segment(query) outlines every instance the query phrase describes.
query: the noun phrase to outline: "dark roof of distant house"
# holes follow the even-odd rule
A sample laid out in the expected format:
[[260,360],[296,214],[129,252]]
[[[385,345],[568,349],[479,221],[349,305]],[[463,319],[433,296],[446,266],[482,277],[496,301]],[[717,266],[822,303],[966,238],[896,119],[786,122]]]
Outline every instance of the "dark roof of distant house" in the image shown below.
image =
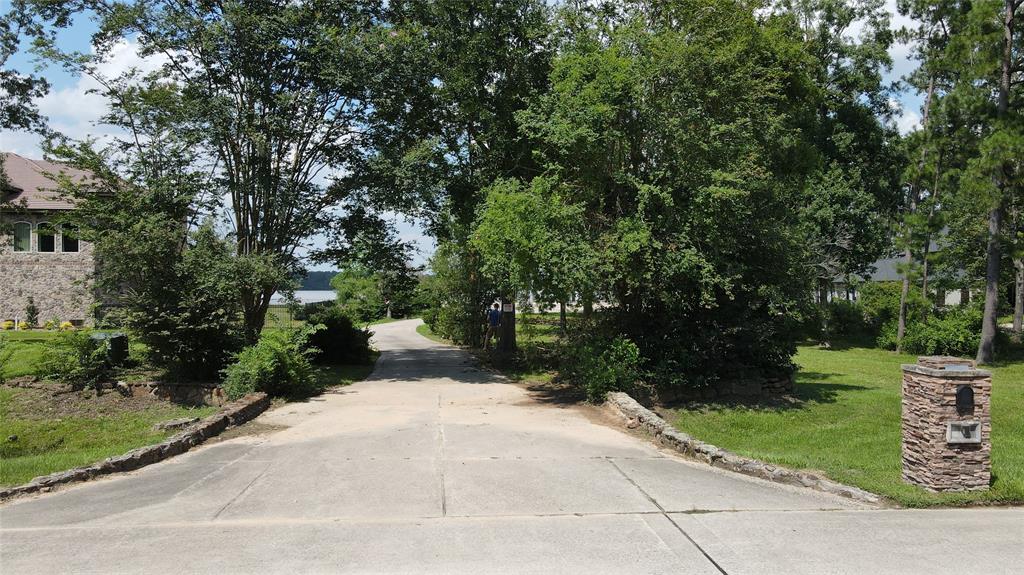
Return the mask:
[[903,279],[896,266],[903,262],[904,257],[882,258],[873,264],[874,270],[866,279],[876,282],[893,281],[898,281]]
[[[893,256],[895,257],[882,258],[873,263],[868,273],[858,275],[868,281],[876,282],[901,281],[903,277],[899,270],[899,266],[905,261],[905,255]],[[944,236],[948,233],[948,229],[942,229],[939,234],[940,238],[931,240],[929,248],[929,252],[933,254],[940,252],[944,249]],[[836,283],[845,283],[847,279],[841,276],[836,278]],[[958,274],[963,275],[961,270]]]
[[49,175],[65,174],[77,183],[91,176],[89,172],[58,163],[25,158],[17,154],[7,152],[2,154],[3,168],[7,180],[4,186],[3,201],[22,204],[29,210],[68,210],[74,207],[73,202],[61,197],[57,191],[57,184]]

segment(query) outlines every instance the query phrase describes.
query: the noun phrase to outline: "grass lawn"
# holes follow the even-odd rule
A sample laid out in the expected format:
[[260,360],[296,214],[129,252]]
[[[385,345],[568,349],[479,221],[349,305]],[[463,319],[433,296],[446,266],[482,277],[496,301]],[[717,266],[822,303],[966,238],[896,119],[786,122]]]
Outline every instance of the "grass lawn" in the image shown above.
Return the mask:
[[115,392],[99,397],[87,397],[73,393],[61,395],[57,401],[50,391],[26,388],[0,388],[0,485],[8,486],[26,482],[37,476],[93,463],[138,447],[160,442],[173,432],[154,431],[152,427],[155,423],[182,417],[202,417],[214,412],[215,407],[186,407],[150,398],[124,398]]
[[[96,397],[92,392],[54,394],[48,390],[0,387],[0,485],[6,486],[24,483],[35,477],[88,464],[144,446],[160,442],[175,432],[154,431],[152,427],[155,423],[183,417],[203,417],[217,411],[215,406],[190,407],[175,404],[150,397],[124,398],[112,391]],[[372,372],[378,353],[374,352],[371,363],[364,365],[317,366],[315,375],[319,389],[347,385],[366,378]]]
[[794,359],[799,366],[796,405],[760,405],[710,404],[694,410],[677,409],[663,410],[665,417],[679,429],[698,438],[743,455],[794,468],[820,471],[833,479],[883,495],[909,507],[982,502],[1004,503],[1024,501],[1024,360],[991,365],[993,376],[992,416],[992,452],[994,483],[989,491],[981,493],[936,495],[903,483],[900,478],[901,363],[914,363],[917,357],[869,348],[837,346],[830,350],[803,345]]
[[430,326],[425,323],[416,326],[416,332],[421,335],[435,342],[445,344],[451,345],[452,342],[436,334],[431,330]]
[[13,355],[6,367],[0,366],[0,369],[4,369],[3,377],[10,378],[34,374],[37,365],[41,358],[46,344],[59,336],[63,332],[42,330],[28,330],[24,331],[0,331],[0,338],[6,338],[9,346],[13,349]]
[[379,325],[386,324],[398,321],[402,321],[408,319],[414,319],[411,317],[404,318],[382,318],[369,322],[362,324],[362,328],[370,327],[375,325]]

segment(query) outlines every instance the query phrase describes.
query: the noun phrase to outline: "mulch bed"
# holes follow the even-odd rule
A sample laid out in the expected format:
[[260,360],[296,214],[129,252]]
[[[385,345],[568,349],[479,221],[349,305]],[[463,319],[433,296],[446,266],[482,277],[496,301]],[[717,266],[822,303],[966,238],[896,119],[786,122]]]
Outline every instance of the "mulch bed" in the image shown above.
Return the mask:
[[60,384],[37,382],[18,378],[18,380],[10,380],[4,388],[17,389],[18,393],[13,394],[5,406],[7,417],[26,420],[49,420],[67,418],[92,418],[113,416],[129,412],[143,412],[155,407],[168,405],[167,401],[150,395],[132,396],[125,396],[115,390],[105,389],[98,393],[92,389],[74,391]]

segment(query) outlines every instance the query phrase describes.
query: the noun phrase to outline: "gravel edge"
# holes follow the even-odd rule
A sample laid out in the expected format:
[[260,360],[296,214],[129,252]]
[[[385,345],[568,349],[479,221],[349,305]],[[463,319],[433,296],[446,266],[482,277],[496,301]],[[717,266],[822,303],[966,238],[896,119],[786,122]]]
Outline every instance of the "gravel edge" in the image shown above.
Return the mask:
[[675,429],[658,415],[644,407],[626,393],[620,392],[611,392],[607,394],[605,405],[607,409],[622,418],[627,428],[634,429],[639,428],[652,436],[656,442],[682,454],[716,467],[778,483],[808,488],[874,505],[883,503],[882,497],[864,490],[829,480],[812,473],[797,471],[741,456],[694,438]]

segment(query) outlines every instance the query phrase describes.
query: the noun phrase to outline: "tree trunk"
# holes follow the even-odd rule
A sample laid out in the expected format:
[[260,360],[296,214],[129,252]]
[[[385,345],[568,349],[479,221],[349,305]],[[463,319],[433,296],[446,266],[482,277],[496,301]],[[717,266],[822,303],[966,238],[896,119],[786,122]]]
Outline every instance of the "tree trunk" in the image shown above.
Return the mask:
[[244,336],[248,344],[255,344],[259,339],[263,329],[269,305],[273,292],[262,291],[252,294],[247,294],[243,295],[243,308]]
[[903,274],[898,320],[897,333],[896,350],[897,354],[902,352],[902,342],[906,331],[907,311],[907,304],[909,293],[910,282],[909,273],[909,267],[912,261],[912,255],[909,246],[905,251],[904,261],[907,268]]
[[1001,249],[999,239],[999,231],[1001,227],[1002,211],[999,206],[991,211],[989,216],[986,279],[985,302],[981,337],[976,358],[978,364],[989,364],[994,358],[994,342],[997,331],[998,297],[998,286],[1000,267]]
[[1024,259],[1018,258],[1014,260],[1014,266],[1016,270],[1015,293],[1015,301],[1013,321],[1013,332],[1019,341],[1021,337],[1024,320]]
[[[902,352],[902,342],[906,331],[907,313],[907,306],[910,284],[910,268],[913,262],[913,256],[911,248],[911,241],[912,231],[904,220],[904,225],[908,235],[904,255],[904,268],[898,318],[896,352]],[[918,166],[918,172],[908,192],[909,198],[908,216],[916,212],[919,192],[918,188],[920,173],[923,169],[926,161],[927,146],[923,146]],[[930,109],[934,93],[934,77],[930,77],[924,106],[922,122],[922,129],[927,131],[930,114]]]
[[564,301],[559,302],[559,322],[560,332],[562,336],[565,336],[567,332],[566,321],[566,305]]
[[[928,299],[929,261],[930,247],[932,237],[932,227],[935,214],[937,208],[939,193],[939,176],[942,160],[941,150],[938,154],[935,165],[935,171],[932,188],[930,192],[931,205],[929,211],[926,226],[926,230],[923,249],[922,284],[922,295]],[[926,318],[929,311],[930,306],[925,308],[924,312]]]
[[[981,338],[977,353],[976,362],[980,364],[990,363],[994,358],[994,346],[998,325],[998,287],[1001,255],[1000,234],[1003,212],[1003,203],[1006,193],[1006,168],[1004,161],[993,177],[998,191],[997,203],[989,213],[987,256],[985,304]],[[1008,116],[1013,44],[1015,0],[1004,0],[1005,11],[1004,22],[1004,39],[997,109],[997,115],[1001,120]]]

